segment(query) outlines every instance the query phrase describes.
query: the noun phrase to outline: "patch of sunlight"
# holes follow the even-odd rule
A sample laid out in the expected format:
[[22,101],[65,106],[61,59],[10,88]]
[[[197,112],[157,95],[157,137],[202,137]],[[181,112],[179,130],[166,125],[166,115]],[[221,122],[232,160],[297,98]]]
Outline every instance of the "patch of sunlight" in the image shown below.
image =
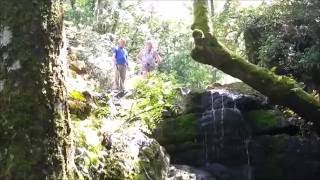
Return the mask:
[[116,120],[109,118],[108,118],[104,120],[103,123],[101,130],[103,132],[107,132],[111,134],[117,130],[121,128],[121,127],[124,122],[125,121]]
[[224,74],[222,78],[217,81],[217,83],[219,83],[223,85],[225,84],[229,84],[237,82],[242,82],[242,81],[229,75],[225,74]]
[[5,82],[4,80],[0,80],[0,92],[3,91]]
[[9,27],[7,26],[5,26],[5,27],[1,29],[0,34],[0,47],[4,47],[8,45],[10,43],[11,43],[12,36],[12,32],[11,32]]
[[170,20],[177,19],[183,20],[186,21],[191,21],[192,19],[191,6],[192,8],[192,1],[190,0],[180,1],[182,0],[150,0],[146,1],[147,0],[143,1],[143,5],[146,10],[150,10],[151,8],[155,9],[153,10],[158,13],[162,18]]
[[[193,17],[192,16],[192,5],[193,1],[191,0],[183,0],[185,1],[179,0],[143,0],[143,5],[146,10],[151,10],[149,9],[153,8],[155,12],[159,13],[160,16],[165,19],[172,20],[180,20],[187,21],[191,22]],[[269,4],[275,1],[273,0],[240,0],[240,8],[251,7],[255,7],[263,3]],[[226,0],[215,0],[214,3],[215,12],[218,13],[222,11]]]
[[77,75],[75,78],[68,77],[66,78],[67,84],[66,82],[67,88],[67,89],[71,91],[74,90],[81,91],[85,91],[92,88],[89,87],[89,86],[87,81],[82,78],[82,77]]
[[85,137],[86,141],[86,144],[94,146],[96,146],[100,144],[100,140],[98,135],[97,135],[96,131],[95,131],[89,127],[88,126],[89,122],[90,124],[90,120],[86,120],[84,121],[80,124],[80,128]]

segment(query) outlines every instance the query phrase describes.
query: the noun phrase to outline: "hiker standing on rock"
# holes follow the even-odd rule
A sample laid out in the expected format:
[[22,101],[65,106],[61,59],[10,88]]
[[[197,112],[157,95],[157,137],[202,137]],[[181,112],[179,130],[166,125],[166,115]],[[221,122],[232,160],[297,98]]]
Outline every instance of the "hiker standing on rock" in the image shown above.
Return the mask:
[[155,70],[156,68],[159,64],[161,60],[161,58],[159,54],[154,47],[154,45],[152,41],[148,40],[147,42],[146,40],[145,46],[140,52],[137,57],[137,58],[141,63],[142,69],[142,73],[144,77],[148,77],[151,71]]
[[120,90],[124,90],[124,84],[126,76],[126,72],[128,67],[128,56],[127,52],[125,48],[125,44],[126,42],[124,38],[120,38],[118,41],[118,46],[114,48],[113,49],[113,55],[112,57],[114,65],[115,71],[115,81],[114,83],[115,89]]

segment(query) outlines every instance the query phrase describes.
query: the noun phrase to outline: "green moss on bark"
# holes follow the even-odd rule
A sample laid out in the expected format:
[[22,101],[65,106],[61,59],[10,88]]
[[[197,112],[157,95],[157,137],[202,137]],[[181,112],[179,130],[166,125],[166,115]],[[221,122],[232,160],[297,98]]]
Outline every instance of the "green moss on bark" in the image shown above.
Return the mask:
[[199,29],[203,31],[204,32],[209,32],[210,30],[209,25],[208,12],[207,5],[207,1],[199,0],[194,0],[194,7],[193,11],[194,17],[194,22],[191,28],[194,29]]

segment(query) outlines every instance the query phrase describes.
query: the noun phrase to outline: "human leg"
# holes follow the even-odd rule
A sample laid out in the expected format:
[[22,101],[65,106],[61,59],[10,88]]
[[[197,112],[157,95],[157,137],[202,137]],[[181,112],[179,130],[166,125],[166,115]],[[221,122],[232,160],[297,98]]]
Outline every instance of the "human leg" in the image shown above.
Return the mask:
[[120,73],[118,65],[116,65],[115,68],[115,75],[114,84],[114,88],[118,90],[120,87]]
[[119,71],[120,73],[120,89],[123,90],[124,88],[124,84],[126,76],[126,72],[127,68],[126,65],[120,65]]

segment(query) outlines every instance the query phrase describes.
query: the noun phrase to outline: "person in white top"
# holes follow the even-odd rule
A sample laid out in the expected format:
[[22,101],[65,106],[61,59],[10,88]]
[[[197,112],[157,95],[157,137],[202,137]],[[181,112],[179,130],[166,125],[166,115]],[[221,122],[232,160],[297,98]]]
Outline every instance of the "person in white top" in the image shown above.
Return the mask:
[[151,71],[155,70],[158,66],[161,61],[161,58],[159,54],[154,47],[152,41],[148,40],[147,42],[146,40],[145,46],[139,53],[137,56],[137,58],[140,62],[142,67],[142,73],[144,77],[148,77]]

